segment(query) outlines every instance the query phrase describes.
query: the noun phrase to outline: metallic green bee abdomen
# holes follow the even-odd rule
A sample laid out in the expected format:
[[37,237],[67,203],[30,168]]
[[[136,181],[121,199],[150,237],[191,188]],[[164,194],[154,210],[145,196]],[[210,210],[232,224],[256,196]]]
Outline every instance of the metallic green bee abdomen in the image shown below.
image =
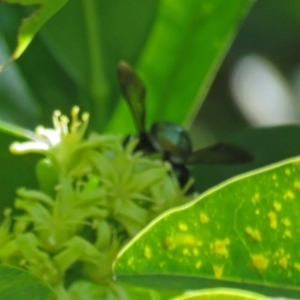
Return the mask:
[[154,148],[159,152],[164,153],[168,153],[170,156],[170,160],[175,163],[182,163],[185,158],[189,157],[192,151],[192,145],[188,133],[181,127],[176,124],[169,122],[157,122],[152,125],[150,130],[149,137],[152,143]]

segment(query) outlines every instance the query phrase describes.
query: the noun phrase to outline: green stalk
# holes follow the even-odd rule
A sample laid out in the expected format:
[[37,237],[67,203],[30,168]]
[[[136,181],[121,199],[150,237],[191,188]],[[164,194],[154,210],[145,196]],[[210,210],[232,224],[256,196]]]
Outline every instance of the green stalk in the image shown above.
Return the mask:
[[29,139],[33,140],[35,136],[35,133],[32,131],[13,124],[11,124],[2,120],[0,120],[0,131],[1,131],[12,136],[20,137],[25,139]]
[[90,72],[89,81],[89,85],[88,89],[91,95],[92,99],[92,109],[95,113],[97,121],[98,127],[103,128],[105,120],[107,116],[107,102],[109,90],[109,86],[104,69],[103,58],[102,44],[97,12],[97,8],[95,0],[84,0],[82,2],[86,25],[87,41],[89,60],[89,66]]

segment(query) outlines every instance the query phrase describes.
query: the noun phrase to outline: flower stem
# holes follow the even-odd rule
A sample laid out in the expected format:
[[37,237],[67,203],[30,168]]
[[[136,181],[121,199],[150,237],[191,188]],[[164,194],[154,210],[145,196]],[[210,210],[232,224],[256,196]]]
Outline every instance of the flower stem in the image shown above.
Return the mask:
[[105,122],[106,112],[107,104],[106,106],[106,101],[108,97],[109,90],[109,86],[104,69],[102,45],[101,36],[98,19],[97,12],[97,6],[95,0],[86,0],[81,2],[83,6],[83,10],[86,24],[87,42],[89,58],[89,67],[90,71],[89,86],[89,91],[92,97],[93,105],[95,113],[101,112],[101,116],[96,116],[98,126],[103,127],[104,124],[100,124],[99,122]]

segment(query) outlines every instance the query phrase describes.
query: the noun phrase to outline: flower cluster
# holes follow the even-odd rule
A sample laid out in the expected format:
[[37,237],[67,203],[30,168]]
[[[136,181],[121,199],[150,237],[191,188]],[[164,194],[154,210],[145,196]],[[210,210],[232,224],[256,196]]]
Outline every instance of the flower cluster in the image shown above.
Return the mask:
[[[10,210],[5,211],[5,220],[0,227],[0,262],[26,268],[50,284],[57,292],[61,300],[81,299],[73,296],[75,285],[83,280],[105,286],[116,287],[112,281],[111,267],[116,254],[125,243],[136,234],[156,216],[168,209],[186,202],[188,198],[185,194],[185,190],[181,188],[170,164],[159,159],[147,157],[142,151],[135,151],[139,138],[132,138],[124,145],[124,136],[91,134],[88,138],[84,137],[88,122],[88,113],[79,118],[79,110],[76,106],[71,113],[71,121],[56,110],[53,116],[54,129],[37,128],[34,140],[22,143],[14,143],[10,148],[13,153],[20,154],[34,152],[46,156],[38,162],[36,172],[41,190],[18,189],[15,207],[22,213],[13,217]],[[71,288],[65,289],[67,280]]]

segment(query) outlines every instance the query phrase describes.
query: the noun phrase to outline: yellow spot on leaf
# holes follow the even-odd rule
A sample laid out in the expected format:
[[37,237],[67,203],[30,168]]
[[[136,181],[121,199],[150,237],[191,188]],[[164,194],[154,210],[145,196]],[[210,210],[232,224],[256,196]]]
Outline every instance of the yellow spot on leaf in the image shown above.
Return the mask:
[[203,242],[194,236],[190,234],[178,234],[176,237],[176,244],[180,245],[189,246],[201,246]]
[[200,268],[202,264],[202,260],[201,262],[200,260],[196,262],[196,266],[195,264],[196,269],[200,269]]
[[228,250],[227,246],[230,244],[230,240],[227,238],[223,240],[216,240],[212,246],[211,248],[212,248],[213,253],[217,254],[215,255],[223,256],[227,258],[228,256]]
[[270,224],[270,228],[275,229],[277,229],[277,216],[275,212],[271,211],[268,214],[269,219],[270,223],[269,226]]
[[188,230],[188,226],[184,223],[179,223],[178,227],[180,231],[184,232]]
[[248,235],[254,240],[258,242],[261,242],[262,238],[261,240],[261,235],[259,231],[260,230],[254,229],[248,226],[245,230]]
[[170,250],[174,250],[176,247],[181,246],[195,246],[199,247],[203,245],[202,241],[193,235],[185,233],[177,233],[177,234],[171,237],[166,237],[162,242],[162,246],[167,249]]
[[281,221],[283,225],[287,227],[291,226],[291,222],[290,219],[286,218],[285,218]]
[[281,267],[285,269],[287,268],[288,262],[289,257],[287,255],[282,257],[281,257],[278,262]]
[[148,259],[152,258],[152,251],[150,247],[148,246],[147,245],[144,249],[144,256]]
[[205,224],[209,222],[209,216],[208,218],[207,214],[203,213],[200,213],[200,222],[203,224]]
[[288,190],[284,193],[283,198],[285,200],[294,200],[295,196],[295,195],[292,191]]
[[258,209],[256,209],[255,212],[256,215],[259,215],[260,214],[260,210]]
[[199,254],[199,250],[197,248],[193,248],[192,251],[194,255],[194,256],[198,256]]
[[294,267],[300,274],[300,263],[294,263]]
[[255,193],[251,200],[252,203],[255,204],[259,202],[260,198],[260,194],[259,193]]
[[291,170],[288,168],[286,168],[285,171],[284,171],[287,176],[291,175]]
[[185,247],[182,252],[184,254],[182,255],[188,256],[192,255],[191,254],[189,249]]
[[277,201],[274,201],[273,205],[274,209],[278,212],[281,211],[282,207],[281,203]]
[[292,234],[290,230],[286,229],[284,232],[284,237],[289,238],[293,237],[292,236]]
[[294,185],[293,185],[296,190],[300,191],[300,181],[296,180],[294,183]]
[[132,265],[134,261],[134,257],[129,257],[127,261],[127,265],[130,266]]
[[251,258],[253,263],[253,267],[259,271],[260,272],[264,271],[268,266],[269,262],[269,261],[264,255],[260,254],[256,255],[252,255]]
[[215,278],[221,278],[221,277],[223,273],[223,266],[213,266],[213,269]]
[[272,175],[272,180],[276,181],[277,179],[277,175],[275,174]]

